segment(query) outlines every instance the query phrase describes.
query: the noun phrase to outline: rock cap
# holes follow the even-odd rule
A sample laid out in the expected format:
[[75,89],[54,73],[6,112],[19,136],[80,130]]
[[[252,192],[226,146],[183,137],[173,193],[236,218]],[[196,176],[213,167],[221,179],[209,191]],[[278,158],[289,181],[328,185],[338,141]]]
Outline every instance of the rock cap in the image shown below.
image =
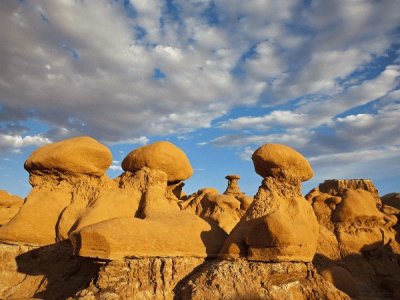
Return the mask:
[[284,178],[284,179],[306,181],[313,177],[313,171],[307,159],[301,154],[295,150],[285,145],[279,144],[265,144],[257,149],[253,154],[252,157],[256,173],[265,178],[265,177]]
[[186,180],[193,175],[193,170],[189,160],[185,153],[179,148],[173,144],[167,141],[160,141],[152,144],[146,145],[136,149],[129,153],[122,162],[122,167],[124,171],[136,172],[144,167],[156,170],[160,170],[166,173],[169,182]]
[[68,139],[41,147],[34,151],[26,161],[24,167],[29,172],[51,173],[56,172],[64,172],[78,174],[83,174],[96,176],[100,176],[104,175],[106,171],[111,164],[112,160],[112,155],[110,150],[105,145],[101,144],[96,140],[87,136],[81,136]]

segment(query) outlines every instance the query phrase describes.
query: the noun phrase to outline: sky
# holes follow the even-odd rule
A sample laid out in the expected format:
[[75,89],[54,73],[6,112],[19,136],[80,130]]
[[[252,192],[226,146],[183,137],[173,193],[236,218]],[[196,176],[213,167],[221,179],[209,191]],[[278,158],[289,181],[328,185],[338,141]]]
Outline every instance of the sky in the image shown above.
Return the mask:
[[302,185],[304,194],[326,179],[371,178],[382,195],[391,192],[400,192],[400,0],[247,0],[134,0],[128,1],[106,0],[60,0],[56,1],[2,0],[0,4],[0,188],[24,197],[29,193],[28,173],[23,168],[24,162],[37,147],[75,136],[89,135],[107,145],[113,153],[113,163],[107,172],[112,179],[122,174],[121,161],[131,151],[146,144],[167,139],[186,152],[194,169],[194,176],[186,181],[185,192],[189,194],[205,187],[216,187],[222,193],[226,186],[225,174],[239,174],[242,191],[254,195],[263,179],[254,172],[251,155],[260,146],[267,143],[285,144],[299,151],[310,161],[316,176]]

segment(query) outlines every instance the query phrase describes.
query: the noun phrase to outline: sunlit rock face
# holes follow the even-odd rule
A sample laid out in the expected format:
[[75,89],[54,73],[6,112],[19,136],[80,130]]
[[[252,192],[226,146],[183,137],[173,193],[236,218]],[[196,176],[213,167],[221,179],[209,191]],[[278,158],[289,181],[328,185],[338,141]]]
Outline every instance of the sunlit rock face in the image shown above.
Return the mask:
[[[326,180],[308,193],[305,197],[312,205],[320,225],[317,252],[314,264],[325,279],[332,282],[335,286],[353,297],[363,297],[369,295],[375,295],[375,297],[384,297],[385,292],[391,294],[395,299],[400,293],[398,286],[400,279],[400,270],[398,264],[393,264],[398,258],[400,251],[396,227],[399,210],[382,202],[378,196],[378,192],[372,181],[367,179]],[[382,290],[383,285],[386,291]]]
[[303,261],[308,262],[312,260],[316,251],[318,232],[318,222],[310,205],[301,194],[301,182],[312,177],[313,172],[308,162],[300,153],[284,145],[267,144],[254,151],[253,159],[256,172],[264,178],[253,202],[242,219],[229,235],[221,252],[221,257],[226,259],[231,258],[245,257],[249,260],[277,262],[284,261]]
[[95,195],[113,185],[111,180],[104,174],[111,163],[112,157],[110,150],[105,146],[90,137],[77,137],[41,147],[32,153],[25,163],[25,168],[30,174],[29,180],[33,188],[17,215],[8,223],[0,228],[0,240],[5,242],[40,246],[52,244],[59,240],[68,239],[68,234],[79,215],[89,204]]
[[396,197],[379,199],[378,193],[372,182],[367,180],[329,180],[313,190],[304,198],[301,193],[301,183],[313,177],[313,170],[305,157],[287,145],[267,144],[254,151],[253,158],[255,171],[264,178],[255,197],[245,195],[239,188],[239,175],[227,175],[228,185],[223,194],[212,188],[203,188],[188,196],[183,191],[184,181],[194,173],[189,160],[183,151],[169,142],[159,142],[133,150],[122,162],[124,173],[112,180],[105,173],[113,160],[108,148],[90,137],[77,137],[39,148],[26,160],[25,167],[29,173],[32,190],[25,201],[0,191],[0,215],[4,220],[0,232],[0,298],[87,299],[210,299],[219,298],[246,299],[347,299],[369,295],[379,298],[400,296],[400,269],[395,262],[400,252],[398,242]]
[[13,195],[11,195],[7,192],[3,190],[0,190],[0,227],[6,224],[16,215],[23,204],[24,200],[17,196]]
[[321,253],[333,258],[349,254],[378,248],[391,243],[394,239],[395,233],[392,227],[398,222],[394,214],[389,212],[387,208],[383,207],[376,188],[371,180],[355,179],[349,180],[328,180],[321,184],[317,188],[312,190],[306,197],[311,203],[320,224],[324,228],[320,228],[319,246]]
[[226,190],[223,194],[219,194],[218,190],[211,188],[203,188],[185,198],[179,204],[182,209],[191,211],[202,218],[211,222],[215,223],[227,233],[229,234],[246,212],[253,200],[253,197],[245,195],[240,189],[238,182],[240,175],[227,175],[228,183]]

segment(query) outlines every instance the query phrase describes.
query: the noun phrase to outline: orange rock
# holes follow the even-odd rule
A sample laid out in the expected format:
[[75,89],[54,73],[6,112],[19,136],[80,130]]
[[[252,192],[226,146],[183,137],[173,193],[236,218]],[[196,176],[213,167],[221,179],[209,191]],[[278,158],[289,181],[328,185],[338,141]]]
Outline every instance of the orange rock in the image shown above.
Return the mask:
[[259,148],[253,155],[253,160],[256,172],[265,177],[251,205],[245,215],[232,231],[225,242],[220,254],[221,257],[227,259],[232,258],[245,257],[249,260],[278,262],[285,261],[299,261],[310,262],[316,252],[319,227],[316,217],[309,203],[301,196],[301,181],[311,178],[313,172],[308,162],[301,154],[286,146],[280,145],[267,144]]
[[51,173],[56,172],[85,174],[95,176],[102,176],[111,164],[112,160],[112,155],[109,149],[92,138],[84,136],[82,137],[77,137],[65,140],[44,146],[34,151],[25,163],[25,169],[31,173]]
[[1,226],[9,222],[18,212],[20,208],[23,204],[24,200],[19,197],[14,195],[10,195],[7,191],[0,190],[0,226]]
[[313,176],[313,171],[308,161],[298,152],[288,146],[277,144],[265,144],[257,149],[253,154],[252,157],[256,173],[263,177],[271,176],[272,177],[304,181],[311,179]]
[[184,152],[172,143],[165,141],[155,142],[155,143],[138,148],[129,153],[122,162],[122,168],[126,171],[135,172],[145,167],[156,170],[160,170],[166,173],[168,177],[168,181],[181,181],[189,178],[194,174],[189,160]]
[[226,233],[220,228],[209,223],[188,211],[181,211],[176,201],[169,201],[165,198],[167,185],[167,176],[164,172],[157,170],[151,170],[147,175],[147,184],[137,212],[129,217],[119,217],[84,227],[73,232],[70,237],[75,249],[75,252],[81,256],[95,257],[105,259],[119,259],[127,257],[162,257],[181,256],[204,257],[215,257],[219,252],[226,237]]

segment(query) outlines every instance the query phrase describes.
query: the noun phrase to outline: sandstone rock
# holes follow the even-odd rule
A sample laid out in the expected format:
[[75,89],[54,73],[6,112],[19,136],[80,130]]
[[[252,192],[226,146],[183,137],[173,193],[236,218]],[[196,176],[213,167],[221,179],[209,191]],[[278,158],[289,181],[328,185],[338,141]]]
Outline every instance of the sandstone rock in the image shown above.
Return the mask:
[[228,175],[225,177],[228,181],[228,185],[224,193],[222,194],[229,195],[241,195],[244,193],[242,192],[241,191],[238,182],[238,181],[240,178],[240,176],[238,175]]
[[299,194],[296,192],[296,188],[289,184],[283,184],[272,178],[266,178],[255,197],[254,201],[243,218],[233,230],[228,237],[221,252],[221,258],[230,258],[245,257],[250,260],[278,262],[283,261],[311,261],[316,251],[318,232],[318,223],[314,213],[308,202]]
[[104,173],[111,162],[111,152],[103,145],[88,137],[77,137],[42,147],[33,152],[26,162],[25,167],[30,173],[30,182],[33,188],[19,212],[9,223],[0,228],[0,241],[11,243],[33,245],[37,246],[48,245],[60,240],[68,239],[68,234],[81,214],[86,208],[99,194],[116,185]]
[[327,180],[320,184],[318,188],[319,192],[326,193],[335,196],[343,194],[345,190],[349,189],[352,190],[361,189],[366,191],[370,193],[374,199],[378,208],[382,206],[381,200],[379,197],[378,191],[372,181],[368,179],[333,179]]
[[151,169],[164,171],[168,177],[168,181],[181,181],[187,179],[193,175],[193,170],[189,160],[184,152],[173,144],[166,141],[161,141],[149,145],[143,146],[129,153],[122,162],[122,168],[126,171],[135,172],[145,167],[147,167]]
[[61,186],[59,189],[51,190],[34,190],[28,195],[24,204],[17,215],[8,223],[0,228],[0,241],[10,243],[33,245],[39,246],[51,244],[56,241],[56,225],[61,214],[71,201],[71,195],[65,192]]
[[239,175],[229,175],[225,177],[228,179],[228,187],[222,196],[215,188],[207,188],[201,189],[197,192],[187,197],[186,200],[179,203],[181,209],[189,210],[206,220],[214,222],[227,233],[230,233],[239,221],[253,201],[253,197],[246,196],[243,192],[241,192],[238,183]]
[[78,293],[73,299],[92,300],[105,299],[179,299],[179,291],[177,291],[180,282],[200,265],[204,262],[204,258],[176,257],[168,258],[153,258],[131,259],[112,261],[102,267],[97,277],[91,282],[90,286]]
[[25,163],[25,169],[31,173],[52,173],[56,172],[85,174],[95,176],[102,176],[111,164],[112,160],[112,155],[109,149],[92,138],[88,137],[77,137],[44,146],[34,151]]
[[229,235],[220,254],[225,259],[232,258],[245,257],[250,260],[275,262],[286,261],[300,261],[311,262],[316,251],[319,226],[315,215],[310,205],[301,195],[301,181],[312,176],[312,171],[306,159],[297,152],[285,146],[268,144],[259,148],[253,155],[255,169],[265,177],[253,202],[245,215]]
[[[325,246],[319,247],[320,253],[332,258],[362,251],[366,251],[374,249],[390,243],[394,238],[395,233],[391,228],[397,222],[397,218],[378,210],[376,198],[377,192],[372,182],[364,180],[329,180],[320,185],[318,189],[315,189],[307,196],[311,202],[319,223],[336,236],[337,242],[330,238],[331,246],[326,245],[328,239],[326,238],[328,234],[326,230],[322,230],[324,236],[319,239]],[[335,256],[331,251],[335,249],[339,249]]]
[[23,204],[24,200],[19,197],[14,195],[10,195],[7,191],[0,190],[0,227],[5,224],[9,222],[18,212],[20,208]]
[[189,277],[181,289],[180,295],[176,299],[274,299],[278,300],[283,299],[351,299],[347,295],[341,292],[328,282],[323,279],[309,263],[291,262],[273,263],[252,262],[242,259],[231,261],[214,262],[208,265],[202,266],[196,273]]
[[305,181],[313,177],[313,171],[308,161],[298,152],[288,146],[277,144],[265,144],[257,149],[252,156],[256,173],[263,177],[269,177],[281,178],[286,180]]
[[177,203],[166,199],[165,194],[167,183],[167,176],[163,171],[153,170],[148,175],[147,190],[143,196],[138,210],[134,216],[116,218],[84,227],[72,233],[70,237],[75,249],[76,253],[82,256],[96,257],[104,259],[120,259],[126,257],[169,257],[173,256],[212,257],[217,255],[226,237],[226,233],[216,226],[212,225],[193,214],[187,211],[181,211]]
[[53,245],[39,248],[29,246],[0,244],[0,299],[65,299],[76,294],[80,290],[87,286],[99,270],[99,266],[91,260],[71,255],[72,251],[70,243],[64,241]]

